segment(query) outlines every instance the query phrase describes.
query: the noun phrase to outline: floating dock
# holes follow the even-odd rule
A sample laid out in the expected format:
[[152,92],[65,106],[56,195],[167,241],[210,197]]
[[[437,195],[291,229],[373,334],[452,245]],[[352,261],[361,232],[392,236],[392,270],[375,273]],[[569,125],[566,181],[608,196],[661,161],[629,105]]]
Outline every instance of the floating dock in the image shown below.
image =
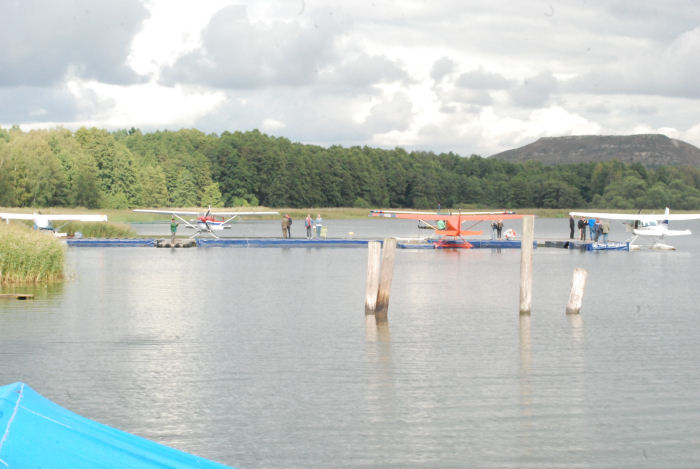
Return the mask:
[[[176,239],[175,244],[171,245],[169,239],[154,239],[144,238],[122,239],[81,238],[65,240],[68,246],[77,247],[149,247],[172,248],[205,247],[271,248],[341,248],[366,247],[369,241],[382,241],[382,239],[310,239],[299,238],[295,239],[273,238],[216,238]],[[590,241],[543,239],[533,241],[533,248],[553,248],[592,251],[610,250],[629,251],[629,242],[621,242],[597,243]],[[521,240],[466,239],[474,249],[521,249]],[[435,249],[435,240],[398,238],[397,247],[404,249]]]

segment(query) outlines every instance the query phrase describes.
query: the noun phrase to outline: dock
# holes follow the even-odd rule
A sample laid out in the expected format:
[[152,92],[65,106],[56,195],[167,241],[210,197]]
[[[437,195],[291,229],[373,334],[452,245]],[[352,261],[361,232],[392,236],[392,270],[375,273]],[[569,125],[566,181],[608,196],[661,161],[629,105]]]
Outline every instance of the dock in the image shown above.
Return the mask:
[[[370,241],[383,241],[379,239],[331,238],[327,239],[283,238],[213,238],[179,239],[172,246],[169,239],[159,239],[143,238],[121,239],[81,238],[66,240],[67,245],[73,247],[146,247],[169,248],[186,248],[197,247],[201,248],[220,247],[255,248],[343,248],[366,247]],[[614,250],[621,251],[629,251],[629,242],[619,242],[597,243],[590,241],[583,241],[563,239],[537,239],[533,241],[533,248],[550,248],[589,251]],[[473,249],[521,249],[521,240],[517,239],[506,240],[467,238]],[[435,249],[434,240],[397,238],[397,247],[401,249]]]

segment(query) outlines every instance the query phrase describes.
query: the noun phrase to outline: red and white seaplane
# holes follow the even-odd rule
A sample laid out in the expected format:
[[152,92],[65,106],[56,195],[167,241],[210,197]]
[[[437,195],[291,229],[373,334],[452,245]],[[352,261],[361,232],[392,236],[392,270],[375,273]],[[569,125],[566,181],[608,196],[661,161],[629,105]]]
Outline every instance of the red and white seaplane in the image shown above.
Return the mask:
[[[474,247],[462,236],[477,236],[483,234],[483,230],[475,230],[471,229],[482,221],[500,221],[508,219],[520,219],[524,216],[507,211],[497,212],[439,212],[371,210],[369,216],[418,220],[434,231],[441,238],[434,244],[434,248],[469,248]],[[473,222],[468,228],[462,229],[463,222]]]
[[[189,238],[194,238],[205,232],[210,234],[217,239],[219,237],[213,231],[221,231],[225,229],[231,229],[230,225],[234,219],[240,216],[254,216],[279,215],[279,212],[274,211],[256,212],[231,211],[227,212],[212,211],[210,206],[205,213],[190,211],[182,211],[162,209],[133,209],[134,212],[159,214],[168,215],[183,222],[187,228],[195,229],[194,234]],[[194,216],[197,218],[188,220],[182,216]]]

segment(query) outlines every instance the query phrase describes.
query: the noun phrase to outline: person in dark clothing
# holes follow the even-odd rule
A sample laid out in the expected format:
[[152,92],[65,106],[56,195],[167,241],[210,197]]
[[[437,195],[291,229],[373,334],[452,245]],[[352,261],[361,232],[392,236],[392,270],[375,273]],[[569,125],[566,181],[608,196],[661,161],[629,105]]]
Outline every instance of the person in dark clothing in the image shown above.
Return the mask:
[[578,222],[578,226],[580,234],[579,235],[580,240],[585,241],[586,239],[586,232],[587,224],[584,217],[581,217]]
[[290,238],[291,240],[291,231],[292,219],[287,213],[285,216],[287,220],[287,227],[286,225],[287,233],[287,238]]
[[570,231],[570,239],[574,239],[575,223],[575,221],[573,215],[570,215],[569,221]]

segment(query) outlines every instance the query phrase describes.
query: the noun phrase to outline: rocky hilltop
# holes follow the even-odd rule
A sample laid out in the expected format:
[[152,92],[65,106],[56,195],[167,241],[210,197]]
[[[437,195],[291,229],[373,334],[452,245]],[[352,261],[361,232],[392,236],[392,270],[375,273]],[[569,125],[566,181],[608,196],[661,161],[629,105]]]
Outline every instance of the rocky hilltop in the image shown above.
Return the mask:
[[668,165],[689,166],[700,166],[700,149],[688,143],[659,134],[643,134],[626,136],[580,136],[550,137],[542,138],[528,145],[496,154],[490,157],[513,162],[538,161],[550,165],[617,160],[628,163],[640,163],[646,167],[655,167]]

